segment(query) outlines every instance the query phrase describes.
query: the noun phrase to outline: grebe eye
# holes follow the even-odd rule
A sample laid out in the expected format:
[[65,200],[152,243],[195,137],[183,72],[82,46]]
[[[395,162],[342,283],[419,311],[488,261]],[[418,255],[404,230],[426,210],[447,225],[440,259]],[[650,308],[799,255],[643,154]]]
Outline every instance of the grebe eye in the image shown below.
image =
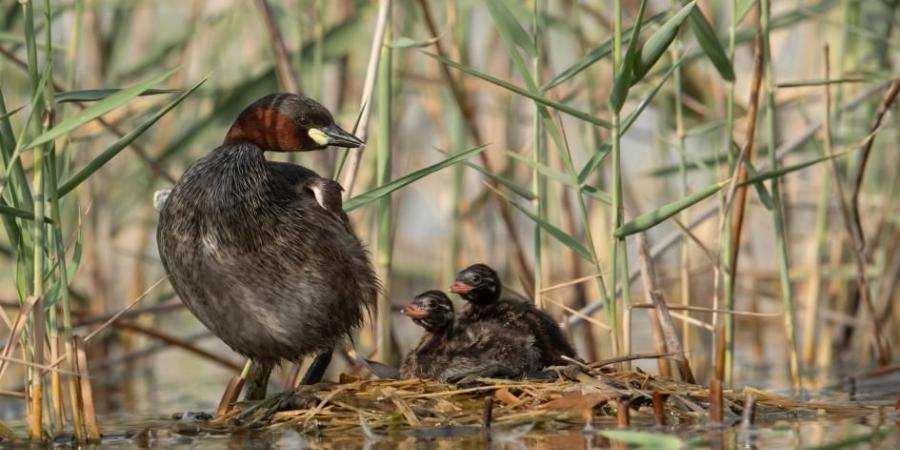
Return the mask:
[[481,276],[477,274],[473,274],[471,278],[474,283],[480,283],[482,280]]

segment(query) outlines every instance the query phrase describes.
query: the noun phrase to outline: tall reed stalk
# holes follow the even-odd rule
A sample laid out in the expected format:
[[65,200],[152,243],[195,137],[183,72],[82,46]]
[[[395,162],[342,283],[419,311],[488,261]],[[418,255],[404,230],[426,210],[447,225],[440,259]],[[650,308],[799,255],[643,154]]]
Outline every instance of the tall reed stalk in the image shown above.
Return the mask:
[[[726,196],[722,195],[720,200],[723,204],[720,228],[720,255],[721,275],[723,279],[723,301],[725,310],[734,310],[734,301],[735,281],[732,268],[732,221],[733,217],[731,208],[725,207]],[[724,360],[721,368],[715,367],[716,376],[720,376],[727,386],[731,385],[732,376],[734,340],[734,316],[727,313],[722,319],[717,314],[713,318],[713,322],[721,336],[715,336],[714,355],[724,351]],[[735,115],[735,83],[729,83],[726,100],[726,129],[724,147],[727,163],[727,173],[731,174],[735,172]],[[730,60],[734,61],[738,20],[738,0],[732,0],[728,36],[728,53]],[[717,349],[718,344],[722,344],[725,348],[721,350]],[[716,366],[720,365],[718,355],[715,360]],[[719,319],[725,321],[721,327],[718,323]]]
[[[611,140],[612,173],[610,186],[612,193],[610,231],[617,230],[622,224],[621,173],[621,127],[620,106],[610,104],[609,111],[612,119]],[[613,355],[617,357],[621,355],[621,330],[617,308],[617,284],[619,269],[618,259],[620,247],[618,238],[612,235],[608,242],[610,254],[610,281],[608,299],[606,306],[608,318],[611,329],[613,344]],[[622,53],[622,0],[614,0],[613,37],[613,63],[614,71],[613,85],[615,85],[618,77],[623,76],[620,70],[623,64]],[[628,274],[626,273],[623,282],[628,284]]]
[[[784,329],[787,341],[790,372],[792,382],[796,391],[801,390],[800,367],[796,342],[795,319],[795,309],[789,272],[787,233],[785,228],[783,208],[780,191],[780,179],[776,178],[771,180],[770,191],[773,202],[772,216],[774,223],[776,252],[780,277],[781,294],[784,307]],[[769,148],[770,166],[773,170],[777,170],[779,165],[774,149],[777,148],[775,123],[776,117],[774,94],[773,64],[770,40],[770,0],[760,0],[761,10],[761,29],[763,37],[764,56],[765,60],[764,79],[764,92],[766,115],[766,132]]]
[[[542,126],[541,105],[535,102],[534,108],[532,140],[533,144],[533,160],[535,164],[532,173],[532,192],[534,196],[533,205],[536,214],[542,221],[547,221],[547,192],[546,181],[538,167],[547,164],[545,134]],[[542,17],[545,13],[545,3],[540,0],[533,0],[532,14],[533,42],[534,54],[532,58],[533,80],[537,85],[541,85],[543,61],[542,57],[541,24]],[[541,227],[536,225],[533,234],[534,301],[539,308],[544,308],[543,293],[543,243]]]
[[[393,360],[391,341],[391,271],[393,250],[392,219],[392,203],[390,194],[379,198],[376,216],[378,234],[376,264],[382,288],[377,300],[376,341],[379,361],[391,365]],[[392,145],[393,60],[393,52],[390,46],[386,45],[381,48],[382,54],[378,68],[377,93],[377,104],[378,124],[376,157],[377,161],[376,180],[378,186],[385,186],[391,181]],[[389,3],[387,15],[387,24],[385,32],[385,43],[390,41],[392,32],[391,7]]]
[[[684,119],[682,69],[679,65],[674,70],[672,81],[674,91],[675,139],[678,151],[678,160],[680,194],[683,198],[688,195],[687,172],[687,159],[685,143],[685,126]],[[679,252],[679,276],[681,301],[684,306],[691,306],[689,246],[687,241],[681,242]],[[691,324],[687,321],[683,321],[682,328],[682,343],[685,354],[691,355]],[[680,38],[676,37],[670,48],[670,52],[673,65],[677,64],[681,57],[681,45]],[[688,211],[684,210],[679,215],[679,221],[686,224],[689,220]],[[690,318],[690,310],[685,310],[684,315]],[[680,2],[674,1],[673,5],[677,7]]]

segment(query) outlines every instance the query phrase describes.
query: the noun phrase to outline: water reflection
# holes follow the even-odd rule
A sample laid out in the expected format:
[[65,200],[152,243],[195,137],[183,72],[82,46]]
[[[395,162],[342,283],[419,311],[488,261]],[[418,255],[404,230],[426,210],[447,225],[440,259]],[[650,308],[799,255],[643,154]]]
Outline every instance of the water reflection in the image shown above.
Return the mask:
[[[103,444],[83,448],[114,449],[247,449],[251,450],[314,449],[397,449],[401,450],[450,449],[585,449],[627,449],[627,445],[601,436],[602,431],[616,429],[612,422],[601,417],[590,429],[576,428],[554,429],[527,424],[514,427],[495,427],[488,443],[478,427],[449,427],[410,431],[378,431],[358,429],[350,432],[332,433],[325,429],[318,435],[302,434],[292,427],[223,435],[215,435],[197,431],[184,421],[147,419],[116,423],[105,421]],[[814,415],[803,418],[762,420],[749,430],[739,426],[710,427],[704,424],[672,426],[661,429],[640,417],[629,430],[665,434],[680,439],[685,448],[732,449],[789,449],[814,448],[825,444],[846,443],[849,448],[900,448],[900,419],[893,408],[885,408],[875,413],[863,416],[841,417]]]

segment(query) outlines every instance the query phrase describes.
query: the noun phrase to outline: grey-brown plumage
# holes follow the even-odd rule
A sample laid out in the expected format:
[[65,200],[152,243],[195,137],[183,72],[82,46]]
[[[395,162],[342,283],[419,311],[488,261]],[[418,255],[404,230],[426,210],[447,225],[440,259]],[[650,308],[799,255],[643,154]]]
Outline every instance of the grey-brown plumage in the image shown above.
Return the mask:
[[449,298],[440,291],[428,291],[419,295],[402,311],[426,330],[426,334],[417,346],[408,353],[401,366],[401,374],[406,378],[457,379],[468,375],[497,376],[521,376],[541,369],[539,352],[532,336],[503,328],[494,322],[479,322],[463,327],[455,323],[453,306]]
[[323,143],[355,148],[362,142],[336,126],[328,111],[310,99],[290,94],[279,94],[263,98],[246,109],[232,127],[224,144],[194,163],[178,181],[161,208],[157,237],[160,255],[171,284],[188,309],[217,336],[237,352],[267,366],[284,360],[295,361],[314,353],[331,350],[363,322],[365,308],[374,301],[378,284],[366,250],[354,234],[340,204],[340,185],[302,166],[265,160],[264,150],[291,151],[325,148]]
[[469,326],[474,323],[489,322],[494,323],[512,332],[523,333],[533,337],[540,352],[541,366],[560,365],[569,364],[562,356],[577,358],[573,348],[557,323],[546,313],[524,299],[507,297],[502,296],[502,284],[495,270],[484,264],[474,264],[461,271],[449,291],[458,294],[469,303],[469,307],[459,317],[460,326]]

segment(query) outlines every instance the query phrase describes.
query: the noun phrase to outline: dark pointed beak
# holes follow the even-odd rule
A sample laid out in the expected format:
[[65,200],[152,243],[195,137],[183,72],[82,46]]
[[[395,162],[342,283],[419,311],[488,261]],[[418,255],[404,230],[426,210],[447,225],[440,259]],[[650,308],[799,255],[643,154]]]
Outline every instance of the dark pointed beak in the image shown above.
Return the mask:
[[449,291],[452,293],[463,295],[470,293],[473,289],[473,287],[461,281],[456,281],[450,286]]
[[336,125],[331,125],[320,129],[328,136],[328,145],[332,146],[348,148],[357,148],[363,146],[365,143],[359,138]]
[[413,304],[409,304],[404,307],[400,312],[414,320],[420,320],[425,318],[428,314],[426,310],[420,306]]

